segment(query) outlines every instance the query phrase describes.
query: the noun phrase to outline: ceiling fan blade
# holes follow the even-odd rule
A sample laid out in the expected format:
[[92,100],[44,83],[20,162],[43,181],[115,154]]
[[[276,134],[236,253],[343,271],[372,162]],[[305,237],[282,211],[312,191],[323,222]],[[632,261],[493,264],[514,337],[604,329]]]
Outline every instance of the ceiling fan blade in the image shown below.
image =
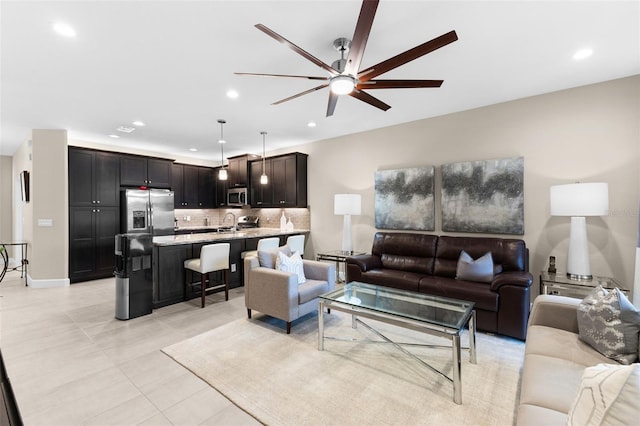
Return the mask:
[[424,55],[447,45],[459,39],[455,31],[447,33],[413,48],[382,62],[366,69],[358,73],[358,79],[362,82],[368,81],[380,75],[407,63]]
[[272,105],[277,105],[285,102],[299,97],[316,91],[326,87],[328,86],[328,83],[327,83],[302,92],[283,99],[277,101],[272,103]]
[[327,110],[326,117],[332,116],[335,110],[338,98],[338,95],[337,95],[331,91],[329,91],[329,96]]
[[338,75],[339,73],[329,65],[325,63],[291,42],[270,29],[262,24],[256,24],[255,27],[276,40],[284,44],[297,53],[313,63],[329,72],[332,75]]
[[259,76],[276,77],[299,78],[311,80],[321,80],[325,81],[328,80],[328,77],[304,76],[300,75],[274,74],[254,73],[238,72],[233,73],[237,75],[250,76]]
[[349,95],[362,101],[378,108],[385,111],[392,107],[387,104],[367,93],[363,91],[359,90],[353,90]]
[[377,0],[363,0],[361,9],[352,40],[351,45],[346,64],[345,73],[350,75],[354,75],[357,73],[360,66],[371,29],[379,1]]
[[356,86],[357,89],[364,89],[368,90],[373,89],[386,89],[409,88],[436,88],[441,86],[444,80],[370,80],[364,83],[361,83]]

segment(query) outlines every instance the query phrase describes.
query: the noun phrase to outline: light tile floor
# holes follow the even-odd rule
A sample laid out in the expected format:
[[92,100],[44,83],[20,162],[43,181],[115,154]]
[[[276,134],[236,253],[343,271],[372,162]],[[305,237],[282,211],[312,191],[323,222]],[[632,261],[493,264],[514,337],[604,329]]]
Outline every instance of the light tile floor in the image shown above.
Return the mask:
[[75,284],[65,288],[37,289],[26,287],[18,272],[9,272],[0,284],[0,347],[23,420],[26,425],[254,425],[261,424],[233,404],[214,389],[160,351],[164,347],[240,318],[247,318],[242,288],[232,289],[226,302],[223,293],[208,295],[205,309],[200,308],[198,299],[154,310],[152,314],[127,321],[115,320],[115,278]]

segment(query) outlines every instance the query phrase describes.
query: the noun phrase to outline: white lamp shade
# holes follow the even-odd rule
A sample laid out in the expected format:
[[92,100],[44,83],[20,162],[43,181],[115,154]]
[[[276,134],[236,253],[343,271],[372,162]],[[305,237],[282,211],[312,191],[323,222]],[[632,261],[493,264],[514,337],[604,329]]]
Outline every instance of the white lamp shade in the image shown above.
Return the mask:
[[609,205],[608,196],[608,183],[577,183],[573,184],[558,185],[550,187],[550,208],[552,216],[573,216],[577,217],[590,216],[604,216],[608,214]]
[[357,194],[335,194],[334,199],[334,215],[361,215],[361,195]]

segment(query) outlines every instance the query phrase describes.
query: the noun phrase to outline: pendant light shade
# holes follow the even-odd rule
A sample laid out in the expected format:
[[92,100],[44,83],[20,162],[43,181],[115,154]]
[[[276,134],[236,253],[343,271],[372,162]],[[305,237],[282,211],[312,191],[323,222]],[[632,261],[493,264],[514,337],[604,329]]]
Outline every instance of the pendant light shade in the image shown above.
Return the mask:
[[218,174],[218,179],[221,180],[227,180],[228,176],[227,170],[224,166],[224,152],[223,147],[226,142],[223,137],[223,125],[227,122],[223,119],[217,119],[218,123],[220,123],[221,130],[220,131],[221,136],[218,142],[219,142],[221,149],[221,167]]
[[260,182],[263,186],[264,185],[268,184],[268,176],[266,175],[265,168],[265,140],[267,132],[263,131],[259,133],[261,133],[263,140],[263,145],[262,166],[262,174],[260,178]]

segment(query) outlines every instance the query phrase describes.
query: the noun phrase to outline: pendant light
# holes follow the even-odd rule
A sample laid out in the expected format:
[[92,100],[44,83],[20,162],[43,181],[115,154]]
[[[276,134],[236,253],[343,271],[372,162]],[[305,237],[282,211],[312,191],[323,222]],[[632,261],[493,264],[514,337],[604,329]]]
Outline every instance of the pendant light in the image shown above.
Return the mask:
[[264,185],[268,184],[268,177],[265,172],[265,139],[267,132],[265,131],[261,131],[263,132],[260,132],[263,138],[263,146],[262,167],[262,174],[260,178],[260,182],[263,186]]
[[220,123],[221,130],[220,133],[221,135],[219,141],[218,141],[221,147],[221,168],[219,171],[218,175],[218,179],[223,181],[227,180],[228,175],[226,170],[224,166],[224,152],[223,147],[226,142],[223,137],[223,125],[227,122],[223,119],[217,119],[218,123]]

